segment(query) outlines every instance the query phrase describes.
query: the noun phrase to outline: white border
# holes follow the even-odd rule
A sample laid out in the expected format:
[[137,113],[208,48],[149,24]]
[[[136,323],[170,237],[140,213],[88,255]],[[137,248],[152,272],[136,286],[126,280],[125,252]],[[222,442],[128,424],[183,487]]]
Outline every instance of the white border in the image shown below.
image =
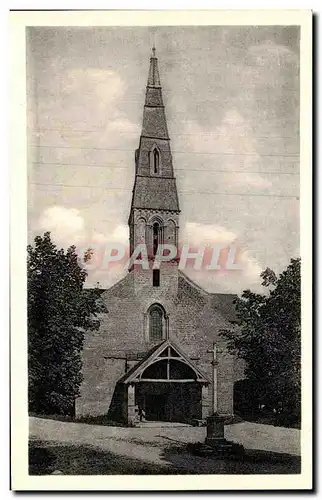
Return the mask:
[[[311,45],[311,12],[307,10],[246,10],[160,11],[127,11],[11,12],[10,17],[9,66],[10,88],[10,128],[9,148],[11,208],[11,341],[12,387],[11,419],[12,427],[12,489],[17,490],[106,490],[132,490],[197,490],[310,489],[312,482],[312,438],[311,433],[312,411],[312,362],[311,358],[312,340],[312,305],[311,278],[312,274],[311,257],[312,249],[311,212],[312,186],[311,130],[312,104],[311,86],[312,82]],[[26,127],[25,26],[92,26],[201,25],[291,25],[301,25],[301,237],[303,308],[302,317],[303,344],[302,349],[303,371],[302,378],[303,390],[302,474],[296,475],[203,475],[166,476],[166,481],[160,476],[28,476],[28,455],[27,374],[26,287],[26,247],[27,241],[26,200]]]

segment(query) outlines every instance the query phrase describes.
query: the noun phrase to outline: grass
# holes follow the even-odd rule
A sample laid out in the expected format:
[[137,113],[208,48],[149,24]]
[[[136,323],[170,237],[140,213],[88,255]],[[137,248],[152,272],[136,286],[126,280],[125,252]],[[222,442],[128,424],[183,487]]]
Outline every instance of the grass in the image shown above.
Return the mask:
[[137,460],[116,455],[110,452],[102,451],[90,446],[65,444],[54,444],[42,441],[31,441],[29,444],[29,475],[50,475],[59,470],[63,475],[100,475],[123,474],[170,474],[170,467],[161,467],[150,463],[138,462]]
[[92,475],[133,474],[137,475],[152,474],[220,474],[298,474],[301,470],[301,462],[299,457],[253,450],[246,450],[242,456],[222,457],[196,457],[191,445],[174,444],[163,447],[162,456],[165,461],[164,466],[118,455],[110,451],[104,451],[90,446],[59,443],[31,440],[29,446],[29,475],[49,475],[56,471],[66,475]]

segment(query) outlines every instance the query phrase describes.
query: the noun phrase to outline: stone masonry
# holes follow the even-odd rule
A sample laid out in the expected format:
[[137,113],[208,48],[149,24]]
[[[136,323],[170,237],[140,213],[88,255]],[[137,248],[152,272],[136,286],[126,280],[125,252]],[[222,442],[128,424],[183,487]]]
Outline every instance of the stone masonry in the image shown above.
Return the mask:
[[[80,396],[76,402],[76,415],[107,415],[112,419],[130,422],[136,417],[130,408],[137,408],[142,397],[153,418],[163,418],[165,414],[181,420],[193,415],[205,418],[211,412],[212,376],[211,354],[207,352],[219,338],[220,330],[228,327],[235,318],[233,295],[207,293],[178,269],[178,261],[162,262],[156,285],[152,268],[146,270],[136,264],[123,279],[101,294],[109,312],[101,315],[100,331],[86,334],[83,356],[83,383]],[[130,252],[140,243],[145,243],[149,250],[149,257],[153,262],[154,246],[163,243],[170,243],[177,246],[180,210],[173,165],[157,61],[153,50],[150,66],[139,148],[135,153],[135,180],[129,222]],[[241,377],[241,366],[225,351],[219,355],[217,372],[218,412],[223,415],[233,415],[233,383]],[[165,341],[173,342],[183,354],[179,364],[174,358],[168,361],[168,366],[179,367],[174,380],[163,380],[165,375],[156,375],[163,361],[154,362],[153,353]],[[144,380],[145,374],[152,374],[152,380],[127,382],[127,375],[135,371],[143,361],[150,369],[136,376]],[[152,309],[157,306],[162,324],[158,338],[153,338]],[[185,380],[185,373],[192,373],[195,369],[195,381]],[[153,405],[166,405],[167,411],[159,410]]]

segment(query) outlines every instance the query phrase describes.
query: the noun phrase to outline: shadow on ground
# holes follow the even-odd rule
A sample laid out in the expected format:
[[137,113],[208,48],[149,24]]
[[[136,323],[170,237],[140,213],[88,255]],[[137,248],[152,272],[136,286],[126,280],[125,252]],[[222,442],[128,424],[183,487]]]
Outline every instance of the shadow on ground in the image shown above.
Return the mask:
[[103,451],[89,446],[51,443],[42,441],[31,441],[29,445],[29,475],[46,475],[51,474],[55,471],[59,471],[65,475],[98,475],[121,474],[299,474],[301,468],[300,457],[254,450],[246,450],[245,456],[233,458],[221,458],[199,457],[194,455],[187,449],[187,445],[171,445],[164,447],[161,456],[165,462],[164,466],[114,454],[109,451]]
[[[259,450],[245,450],[243,454],[233,456],[221,457],[199,457],[194,455],[189,449],[192,445],[184,446],[173,446],[165,448],[162,457],[166,461],[171,463],[171,467],[180,473],[199,474],[301,474],[301,461],[300,457],[285,454],[270,452]],[[187,469],[186,473],[183,469]]]
[[89,446],[65,444],[55,444],[38,441],[29,442],[29,475],[48,475],[58,471],[65,475],[98,475],[121,474],[168,474],[173,473],[169,467],[161,467],[156,465],[117,455],[107,451],[103,451]]

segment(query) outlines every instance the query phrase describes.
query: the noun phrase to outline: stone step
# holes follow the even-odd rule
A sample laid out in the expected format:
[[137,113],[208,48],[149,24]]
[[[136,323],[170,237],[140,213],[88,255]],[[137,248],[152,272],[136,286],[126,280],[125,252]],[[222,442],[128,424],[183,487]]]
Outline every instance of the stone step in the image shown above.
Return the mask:
[[143,421],[145,422],[140,422],[135,425],[137,427],[145,428],[162,427],[191,427],[191,425],[186,423],[175,422],[157,421]]

